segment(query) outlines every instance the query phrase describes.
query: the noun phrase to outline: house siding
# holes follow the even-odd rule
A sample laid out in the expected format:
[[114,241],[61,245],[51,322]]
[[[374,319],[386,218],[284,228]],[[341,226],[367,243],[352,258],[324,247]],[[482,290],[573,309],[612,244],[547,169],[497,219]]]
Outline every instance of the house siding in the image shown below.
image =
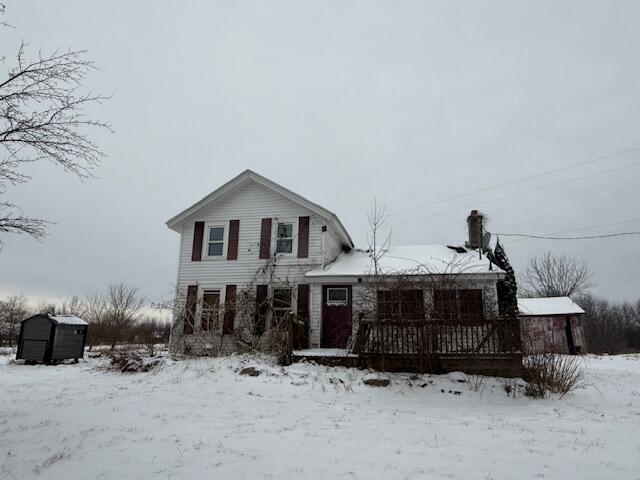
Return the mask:
[[[342,248],[338,235],[322,218],[283,196],[254,182],[249,182],[209,207],[204,207],[184,220],[180,241],[177,286],[178,292],[186,292],[188,285],[197,285],[199,300],[204,290],[220,290],[220,303],[226,302],[225,293],[226,285],[236,285],[238,294],[245,289],[254,295],[257,284],[269,284],[269,295],[274,287],[288,285],[292,287],[292,308],[296,311],[296,284],[307,283],[304,273],[323,264],[322,227],[328,225],[325,234],[324,263],[328,264],[336,259]],[[207,258],[204,253],[200,261],[192,261],[192,254],[195,222],[205,221],[204,247],[206,251],[208,227],[212,225],[225,225],[225,244],[223,254],[220,258]],[[293,223],[294,240],[291,254],[275,254],[275,237],[279,220]],[[259,259],[262,218],[272,218],[271,251],[272,256],[268,259]],[[298,219],[305,216],[309,217],[309,239],[308,258],[298,258]],[[239,220],[237,260],[226,260],[229,241],[229,224],[230,220]],[[310,292],[310,337],[315,338],[319,320],[313,288]],[[189,349],[197,354],[204,348],[212,348],[198,343],[193,335],[187,342],[192,342]],[[220,349],[224,351],[231,349],[231,338],[223,338],[220,343]],[[172,341],[172,350],[178,352],[181,348]]]
[[[346,278],[341,280],[335,279],[327,281],[318,280],[311,285],[310,294],[310,347],[315,348],[322,346],[322,314],[323,306],[322,289],[323,285],[352,285],[352,332],[355,336],[357,332],[360,313],[371,309],[371,305],[366,304],[371,301],[370,284],[357,282],[357,278]],[[486,279],[484,280],[467,280],[460,287],[467,289],[481,289],[483,293],[483,305],[485,318],[497,318],[499,314],[498,310],[497,289],[497,279]],[[433,288],[424,288],[425,311],[429,317],[433,311]]]

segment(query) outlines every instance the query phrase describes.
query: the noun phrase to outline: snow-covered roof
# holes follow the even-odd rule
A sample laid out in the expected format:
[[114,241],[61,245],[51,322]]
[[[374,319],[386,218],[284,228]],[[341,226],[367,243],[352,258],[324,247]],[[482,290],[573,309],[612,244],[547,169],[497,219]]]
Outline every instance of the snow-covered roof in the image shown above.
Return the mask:
[[[379,261],[380,272],[387,275],[396,274],[487,274],[504,275],[503,271],[494,264],[490,264],[485,254],[480,259],[477,251],[458,247],[453,248],[445,245],[412,245],[408,246],[394,246],[389,248]],[[309,277],[358,276],[373,275],[373,261],[369,251],[356,249],[342,254],[332,263],[323,269],[319,268],[305,273]]]
[[560,315],[585,314],[584,310],[577,305],[570,297],[548,297],[544,298],[518,298],[518,308],[521,316],[539,316]]
[[71,325],[88,325],[88,322],[78,317],[71,315],[56,315],[48,314],[48,317],[56,323],[58,324]]

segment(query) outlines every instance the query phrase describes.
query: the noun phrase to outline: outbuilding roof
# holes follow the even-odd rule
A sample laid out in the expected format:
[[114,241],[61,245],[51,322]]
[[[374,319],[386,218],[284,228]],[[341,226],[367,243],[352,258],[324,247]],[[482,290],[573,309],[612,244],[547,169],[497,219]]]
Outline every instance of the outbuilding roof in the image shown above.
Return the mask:
[[71,315],[53,315],[49,314],[48,317],[58,324],[73,325],[88,325],[88,322],[78,317]]
[[569,297],[563,297],[528,298],[518,298],[518,308],[521,316],[543,316],[560,315],[583,314],[586,312],[581,308]]
[[[69,325],[88,325],[88,322],[76,316],[63,314],[55,315],[47,313],[43,315],[47,317],[56,324]],[[22,320],[23,321],[36,317],[40,316],[42,315],[35,315],[34,317],[30,317],[26,319]]]
[[[379,262],[380,273],[386,275],[402,274],[409,275],[440,274],[493,274],[497,276],[503,276],[504,272],[494,264],[492,264],[484,254],[480,259],[477,250],[472,250],[461,247],[452,247],[444,245],[411,245],[407,246],[392,246],[383,254]],[[355,277],[372,275],[374,271],[372,255],[368,250],[353,250],[348,252],[341,253],[335,261],[326,267],[312,270],[306,273],[306,277]]]

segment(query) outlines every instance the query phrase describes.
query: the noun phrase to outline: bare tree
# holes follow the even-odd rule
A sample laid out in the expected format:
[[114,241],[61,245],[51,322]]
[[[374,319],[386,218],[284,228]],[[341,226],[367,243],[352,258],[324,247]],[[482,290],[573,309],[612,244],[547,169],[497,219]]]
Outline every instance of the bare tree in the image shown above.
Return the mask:
[[522,279],[525,293],[530,296],[550,297],[565,296],[573,297],[586,292],[592,285],[591,281],[592,275],[586,263],[566,255],[558,255],[548,252],[540,257],[534,257],[530,259],[529,264]]
[[[100,161],[104,154],[86,133],[92,127],[109,128],[106,122],[85,118],[85,108],[89,105],[101,102],[105,97],[78,91],[89,71],[96,69],[94,63],[86,59],[86,51],[80,50],[56,51],[47,55],[40,52],[34,57],[28,56],[24,42],[18,49],[15,64],[7,69],[5,78],[0,81],[0,151],[5,153],[0,155],[0,232],[26,234],[40,241],[46,234],[46,220],[26,216],[15,204],[2,199],[8,186],[29,181],[29,176],[23,172],[23,166],[39,160],[47,159],[82,178],[91,177],[91,171]],[[4,14],[4,5],[0,4],[0,14]],[[0,63],[4,63],[5,57],[0,57]]]
[[381,230],[386,220],[386,208],[378,206],[376,198],[367,215],[370,230],[367,235],[368,244],[373,266],[373,272],[376,277],[380,274],[380,261],[390,246],[391,240],[391,233],[389,232],[385,237],[381,237]]
[[5,300],[0,302],[0,346],[4,343],[9,346],[14,345],[17,341],[19,326],[20,321],[27,317],[28,311],[26,298],[22,295],[12,295]]
[[62,301],[57,309],[56,313],[64,315],[73,315],[83,317],[85,310],[85,303],[79,296],[73,296]]
[[123,283],[116,283],[109,286],[105,300],[106,304],[105,324],[107,336],[110,340],[112,350],[117,343],[125,339],[127,335],[131,333],[131,328],[134,322],[137,318],[145,300],[140,296],[137,288]]
[[90,323],[87,332],[87,337],[86,341],[90,349],[104,341],[107,337],[106,326],[108,307],[106,299],[103,295],[95,293],[85,297],[83,301],[84,307],[83,318]]

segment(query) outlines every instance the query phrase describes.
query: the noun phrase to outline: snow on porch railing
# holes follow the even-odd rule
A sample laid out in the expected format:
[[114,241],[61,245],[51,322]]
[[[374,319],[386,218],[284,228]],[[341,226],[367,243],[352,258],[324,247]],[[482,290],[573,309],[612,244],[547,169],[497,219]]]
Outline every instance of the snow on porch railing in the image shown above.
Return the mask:
[[440,320],[430,320],[428,321],[393,321],[361,322],[353,343],[353,353],[364,354],[389,354],[412,355],[447,354],[493,354],[517,352],[520,348],[518,324],[507,320],[482,321],[470,323],[458,323]]

